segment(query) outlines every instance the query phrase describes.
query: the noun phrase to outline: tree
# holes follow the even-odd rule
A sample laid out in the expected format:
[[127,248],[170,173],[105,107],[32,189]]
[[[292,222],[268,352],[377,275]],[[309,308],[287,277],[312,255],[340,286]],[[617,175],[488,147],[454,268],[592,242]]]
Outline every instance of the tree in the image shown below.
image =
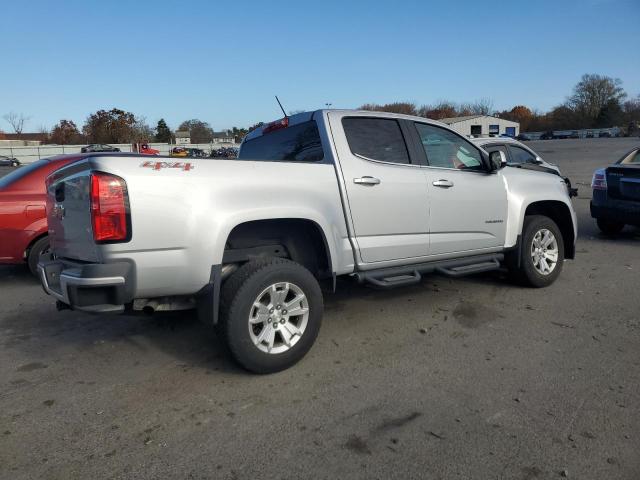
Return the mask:
[[130,143],[134,135],[134,128],[136,124],[136,118],[132,113],[124,111],[120,109],[115,108],[109,111],[100,110],[88,117],[83,127],[83,131],[90,143]]
[[572,95],[567,99],[567,105],[588,122],[594,123],[603,108],[613,102],[619,105],[626,96],[621,80],[602,75],[594,74],[584,74],[578,84],[574,87]]
[[157,142],[170,143],[172,139],[172,133],[170,129],[162,117],[158,122],[155,130],[156,132],[155,137],[155,141]]
[[61,119],[53,128],[50,135],[50,141],[55,144],[64,145],[80,143],[81,135],[75,123],[71,120]]
[[534,119],[534,114],[531,109],[523,105],[518,105],[507,111],[500,112],[498,116],[501,118],[517,122],[520,124],[520,131],[528,131],[531,125]]
[[458,115],[457,107],[454,103],[444,100],[440,100],[437,104],[433,105],[424,105],[418,109],[418,115],[427,118],[438,120],[445,118],[454,117]]
[[244,137],[248,132],[249,131],[245,128],[241,128],[233,127],[230,131],[234,138],[234,142],[236,143],[240,143]]
[[470,106],[473,115],[490,115],[493,110],[493,102],[490,98],[484,97],[473,102]]
[[152,129],[146,122],[146,118],[143,116],[139,117],[135,117],[134,125],[133,125],[131,137],[130,142],[141,143],[147,143],[154,137],[154,133]]
[[602,107],[595,122],[595,126],[601,128],[606,128],[623,125],[623,109],[618,100],[610,100],[607,104]]
[[191,143],[208,143],[212,141],[213,137],[213,131],[209,124],[197,119],[193,119],[182,122],[178,128],[181,131],[189,131],[190,133]]
[[566,105],[561,105],[556,107],[546,115],[548,128],[546,129],[553,130],[558,130],[575,129],[579,124],[579,116],[575,111]]
[[30,117],[25,116],[23,113],[9,112],[2,117],[9,123],[16,134],[20,135],[23,131],[24,126]]
[[385,105],[371,104],[365,104],[360,107],[360,110],[376,111],[380,111],[394,113],[410,115],[417,115],[417,108],[415,103],[407,102],[392,102],[394,103],[383,104]]

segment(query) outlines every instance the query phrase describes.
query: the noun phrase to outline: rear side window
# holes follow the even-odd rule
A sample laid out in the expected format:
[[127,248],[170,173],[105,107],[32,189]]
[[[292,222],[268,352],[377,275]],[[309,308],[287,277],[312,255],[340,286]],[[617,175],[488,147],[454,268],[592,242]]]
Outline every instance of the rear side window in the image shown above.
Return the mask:
[[18,168],[0,179],[0,188],[5,188],[9,186],[27,176],[31,173],[48,164],[48,160],[42,159],[29,164]]
[[246,160],[286,161],[299,162],[321,162],[324,157],[318,128],[315,121],[309,121],[271,132],[243,142],[237,159]]
[[406,164],[410,163],[407,147],[398,122],[392,119],[357,117],[343,118],[342,122],[350,149],[353,153],[370,159],[394,163]]

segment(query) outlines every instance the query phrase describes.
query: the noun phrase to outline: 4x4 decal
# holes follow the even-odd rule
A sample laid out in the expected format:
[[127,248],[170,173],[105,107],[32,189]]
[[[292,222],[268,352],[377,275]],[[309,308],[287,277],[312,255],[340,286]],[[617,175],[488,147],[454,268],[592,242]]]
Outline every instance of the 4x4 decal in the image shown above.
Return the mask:
[[154,170],[160,170],[164,168],[177,168],[186,171],[192,170],[195,166],[189,162],[176,162],[154,161],[145,161],[139,166],[142,167],[151,168]]

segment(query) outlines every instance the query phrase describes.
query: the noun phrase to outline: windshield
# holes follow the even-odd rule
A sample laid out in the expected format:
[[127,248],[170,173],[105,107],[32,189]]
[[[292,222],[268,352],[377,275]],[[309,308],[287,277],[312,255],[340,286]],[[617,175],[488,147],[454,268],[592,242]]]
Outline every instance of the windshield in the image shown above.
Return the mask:
[[37,161],[18,168],[18,169],[1,178],[0,179],[0,189],[3,189],[20,180],[28,175],[32,172],[37,170],[48,163],[49,160],[43,159]]

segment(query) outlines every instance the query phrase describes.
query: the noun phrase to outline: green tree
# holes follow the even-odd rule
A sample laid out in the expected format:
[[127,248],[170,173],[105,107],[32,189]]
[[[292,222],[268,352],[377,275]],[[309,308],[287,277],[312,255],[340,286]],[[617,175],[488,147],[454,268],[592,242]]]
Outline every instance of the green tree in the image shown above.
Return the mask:
[[181,131],[189,131],[190,133],[191,143],[208,143],[212,141],[213,137],[213,130],[208,123],[202,121],[197,119],[193,119],[182,122],[178,128]]
[[90,143],[129,143],[134,139],[135,133],[136,119],[134,114],[120,109],[115,108],[109,111],[100,110],[90,115],[87,119],[83,127],[83,131]]
[[624,115],[622,107],[618,100],[610,100],[607,104],[602,107],[596,119],[595,126],[601,128],[607,128],[615,126],[620,126],[624,120]]
[[234,138],[234,142],[236,143],[240,143],[244,137],[248,132],[249,131],[245,128],[241,128],[233,127],[230,131]]
[[155,137],[155,141],[157,142],[170,143],[172,138],[172,133],[170,129],[162,117],[158,122],[155,130],[156,132]]

